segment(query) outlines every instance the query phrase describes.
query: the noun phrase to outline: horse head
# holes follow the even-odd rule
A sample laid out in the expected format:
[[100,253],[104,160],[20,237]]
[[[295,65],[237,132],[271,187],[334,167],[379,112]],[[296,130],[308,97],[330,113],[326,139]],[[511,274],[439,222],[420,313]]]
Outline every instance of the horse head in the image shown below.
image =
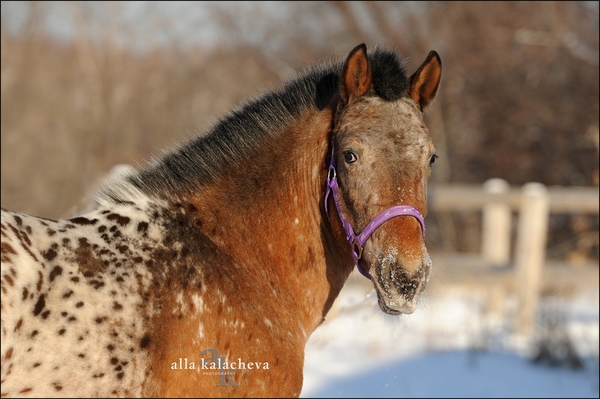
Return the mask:
[[390,58],[392,53],[376,52],[368,57],[365,44],[361,44],[351,51],[344,64],[339,83],[339,93],[332,132],[332,148],[327,194],[332,192],[340,220],[352,249],[358,269],[373,282],[380,308],[388,314],[413,313],[416,307],[417,299],[427,285],[431,271],[431,261],[424,242],[425,225],[423,220],[427,212],[427,180],[436,157],[434,145],[423,118],[423,111],[436,95],[441,75],[441,60],[433,50],[412,76],[406,77],[402,61]]

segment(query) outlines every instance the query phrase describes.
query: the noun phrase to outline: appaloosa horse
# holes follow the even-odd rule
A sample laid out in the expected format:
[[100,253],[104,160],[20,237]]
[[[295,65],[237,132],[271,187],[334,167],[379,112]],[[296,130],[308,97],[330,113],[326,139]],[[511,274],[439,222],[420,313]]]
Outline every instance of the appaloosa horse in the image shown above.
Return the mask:
[[312,68],[277,90],[253,99],[215,124],[212,129],[137,171],[108,180],[98,195],[98,209],[68,220],[49,220],[2,209],[2,396],[97,396],[199,397],[218,396],[298,396],[302,388],[305,343],[324,318],[355,264],[373,283],[381,310],[389,314],[412,313],[429,279],[431,262],[424,244],[427,179],[436,156],[432,140],[423,121],[423,110],[436,95],[441,73],[441,60],[433,50],[410,78],[398,53],[380,47],[368,55],[364,43],[352,50],[345,60],[331,61]]

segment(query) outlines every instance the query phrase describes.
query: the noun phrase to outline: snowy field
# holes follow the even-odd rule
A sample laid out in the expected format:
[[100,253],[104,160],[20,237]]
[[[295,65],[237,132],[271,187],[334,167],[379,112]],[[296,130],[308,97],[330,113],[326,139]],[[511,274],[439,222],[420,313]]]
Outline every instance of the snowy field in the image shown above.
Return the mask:
[[[562,320],[550,328],[538,327],[530,337],[521,337],[512,332],[511,321],[515,306],[510,297],[506,298],[504,317],[485,310],[487,304],[470,290],[434,290],[426,293],[414,314],[395,317],[385,315],[379,310],[374,292],[369,290],[369,281],[356,278],[350,280],[340,295],[336,316],[330,318],[314,332],[306,346],[305,381],[301,397],[547,397],[599,397],[598,360],[599,319],[598,290],[593,288],[587,292],[580,292],[568,299],[546,300],[540,304],[540,314],[546,309],[549,316],[543,320]],[[538,352],[539,342],[551,342],[556,364],[532,361]],[[568,340],[572,345],[576,358],[565,356]],[[540,338],[544,332],[552,338],[544,340]]]

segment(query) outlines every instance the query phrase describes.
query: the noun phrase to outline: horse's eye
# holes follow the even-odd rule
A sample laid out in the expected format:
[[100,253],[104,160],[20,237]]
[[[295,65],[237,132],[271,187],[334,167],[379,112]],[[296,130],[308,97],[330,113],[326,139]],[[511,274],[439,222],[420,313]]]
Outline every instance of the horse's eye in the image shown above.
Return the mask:
[[435,162],[435,161],[438,157],[438,156],[434,154],[435,155],[432,155],[429,162],[429,166],[432,167],[432,166]]
[[344,154],[344,159],[346,163],[353,163],[357,161],[357,157],[356,154],[350,151],[345,151]]

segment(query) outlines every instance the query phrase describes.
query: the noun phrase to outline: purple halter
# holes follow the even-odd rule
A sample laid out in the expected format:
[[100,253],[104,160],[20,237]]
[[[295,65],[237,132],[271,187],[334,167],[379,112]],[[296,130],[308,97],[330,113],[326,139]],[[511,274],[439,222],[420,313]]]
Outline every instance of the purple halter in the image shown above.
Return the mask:
[[360,266],[359,261],[362,255],[364,245],[367,240],[378,227],[391,218],[398,216],[412,216],[416,218],[421,225],[423,238],[425,235],[425,224],[423,216],[415,207],[406,205],[400,206],[394,206],[380,213],[356,236],[351,225],[341,212],[340,203],[339,187],[336,174],[334,150],[332,145],[332,152],[327,181],[327,187],[325,195],[324,204],[327,217],[329,217],[328,206],[328,195],[333,192],[334,203],[339,217],[346,233],[346,237],[352,248],[352,254],[359,272],[368,279],[372,279],[367,271]]

